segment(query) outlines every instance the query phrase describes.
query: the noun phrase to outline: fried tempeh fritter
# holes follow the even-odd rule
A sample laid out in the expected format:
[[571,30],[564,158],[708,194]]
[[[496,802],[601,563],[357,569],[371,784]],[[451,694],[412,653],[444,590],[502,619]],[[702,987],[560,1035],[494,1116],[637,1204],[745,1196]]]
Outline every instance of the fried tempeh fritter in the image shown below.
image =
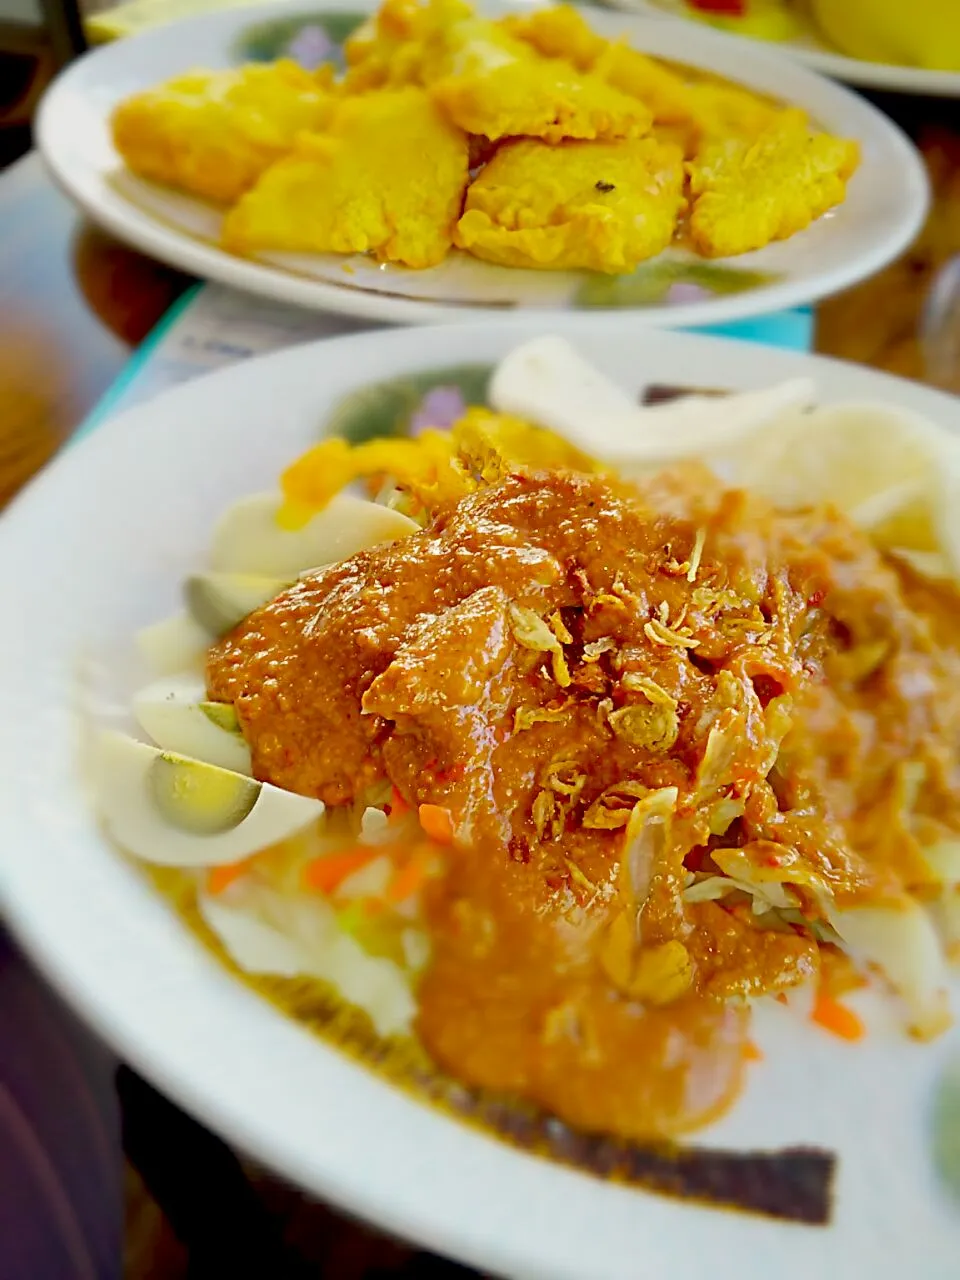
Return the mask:
[[697,251],[710,258],[746,253],[797,233],[844,199],[846,183],[857,167],[860,152],[856,143],[812,130],[804,113],[798,110],[780,111],[773,123],[754,140],[733,137],[708,141],[688,166],[693,204],[690,220],[690,233]]
[[449,249],[468,179],[468,142],[465,134],[446,120],[423,89],[408,88],[344,99],[336,108],[325,135],[302,137],[294,154],[274,165],[226,217],[223,232],[225,246],[246,253],[266,250],[296,252],[370,253],[382,260],[424,269],[441,261]]
[[626,272],[669,245],[682,205],[683,166],[680,148],[648,139],[604,143],[565,142],[552,146],[530,139],[504,143],[468,190],[466,210],[457,227],[456,243],[481,258],[504,265],[552,269],[579,268],[611,273]]
[[113,142],[130,169],[142,176],[217,202],[231,203],[249,189],[269,166],[291,151],[300,131],[321,129],[333,105],[331,69],[312,74],[290,60],[247,65],[234,70],[197,70],[121,101],[112,115]]

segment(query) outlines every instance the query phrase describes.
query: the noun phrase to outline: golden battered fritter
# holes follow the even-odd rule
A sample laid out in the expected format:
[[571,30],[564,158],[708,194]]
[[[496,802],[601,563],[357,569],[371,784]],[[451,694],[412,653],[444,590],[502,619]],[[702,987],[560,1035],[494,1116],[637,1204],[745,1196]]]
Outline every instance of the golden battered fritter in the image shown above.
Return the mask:
[[500,23],[504,30],[546,56],[564,58],[582,72],[588,72],[621,92],[644,103],[651,111],[659,135],[677,141],[689,157],[694,155],[699,144],[714,136],[734,134],[752,139],[776,121],[781,109],[769,100],[741,86],[711,80],[686,79],[670,67],[620,41],[609,41],[596,34],[575,7],[564,4],[505,17]]
[[545,57],[530,43],[515,38],[504,24],[476,17],[463,0],[428,0],[422,5],[410,0],[386,0],[385,6],[346,43],[348,70],[343,89],[348,93],[415,82],[427,86],[448,117],[467,132],[493,140],[524,135],[556,142],[566,137],[605,139],[638,136],[648,131],[652,120],[644,105],[562,59]]
[[651,110],[655,122],[667,124],[687,123],[693,119],[693,103],[689,86],[672,70],[621,41],[609,41],[596,34],[577,10],[572,5],[563,4],[526,13],[511,15],[501,20],[501,24],[509,33],[548,57],[566,59],[581,71],[590,72],[614,88],[644,103]]
[[857,145],[812,131],[803,115],[742,86],[661,61],[595,32],[571,3],[515,13],[495,21],[477,16],[467,0],[384,0],[344,44],[347,71],[341,76],[331,63],[311,74],[289,61],[184,76],[122,102],[112,118],[117,146],[133,171],[224,204],[223,245],[236,252],[368,253],[383,261],[424,269],[440,262],[453,244],[482,259],[522,267],[627,272],[671,243],[686,212],[683,159],[690,177],[692,245],[707,257],[739,254],[791,235],[840,202],[858,159]]
[[468,144],[466,134],[447,121],[422,88],[407,88],[345,99],[338,106],[324,136],[302,137],[295,153],[272,167],[226,217],[222,236],[226,247],[244,253],[267,250],[297,252],[371,253],[381,260],[423,269],[441,261],[450,247],[468,179]]
[[218,202],[231,203],[249,189],[269,166],[292,150],[300,131],[321,129],[332,107],[332,68],[311,74],[289,59],[267,65],[251,64],[234,70],[194,71],[122,101],[112,115],[113,142],[127,164],[136,174]]
[[606,140],[639,136],[649,131],[653,116],[643,103],[614,89],[598,77],[584,73],[560,58],[545,58],[493,22],[467,18],[445,29],[438,52],[426,61],[425,74],[435,100],[455,123],[469,132],[493,139],[523,136],[557,142],[565,138]]
[[607,140],[638,137],[649,131],[651,116],[646,107],[591,76],[577,73],[558,60],[532,59],[503,64],[491,69],[446,78],[433,86],[433,96],[448,116],[464,129],[493,140],[521,135],[555,143],[567,138]]
[[608,43],[592,29],[575,8],[569,4],[560,4],[527,12],[510,14],[499,20],[499,25],[512,36],[525,42],[545,56],[565,58],[580,70],[591,70]]
[[[345,42],[343,48],[348,68],[342,86],[347,93],[363,92],[382,87],[394,87],[422,83],[422,64],[427,34],[434,28],[441,15],[434,6],[425,6],[416,0],[385,0],[380,8],[358,27]],[[470,16],[469,8],[454,0],[456,16]]]
[[531,139],[504,143],[468,190],[466,210],[457,227],[456,243],[476,256],[502,265],[546,269],[580,268],[609,273],[629,272],[641,261],[661,252],[670,242],[683,204],[683,157],[679,147],[649,139],[603,143],[568,141],[552,146]]
[[688,92],[692,116],[704,143],[713,138],[733,136],[754,141],[762,132],[777,124],[785,110],[769,99],[756,94],[741,86],[710,81],[705,81],[689,87]]
[[753,141],[731,138],[706,142],[688,168],[693,205],[689,228],[696,250],[708,257],[732,256],[761,248],[772,241],[790,237],[844,199],[846,183],[860,162],[857,143],[812,131],[803,111],[791,110],[778,113],[774,123]]

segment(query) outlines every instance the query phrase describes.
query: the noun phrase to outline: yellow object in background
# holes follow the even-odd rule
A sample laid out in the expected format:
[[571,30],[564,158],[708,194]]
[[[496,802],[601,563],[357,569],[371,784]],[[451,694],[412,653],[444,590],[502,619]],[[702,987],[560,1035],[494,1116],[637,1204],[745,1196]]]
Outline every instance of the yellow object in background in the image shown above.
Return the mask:
[[775,42],[785,42],[797,39],[804,35],[809,25],[790,0],[731,0],[727,3],[707,0],[686,0],[686,10],[690,16],[717,28],[735,34]]
[[262,0],[128,0],[130,2],[84,17],[84,32],[92,44],[105,42],[189,17],[262,3]]
[[843,52],[851,56],[874,62],[906,65],[928,70],[960,71],[960,0],[810,0],[814,16],[826,37]]

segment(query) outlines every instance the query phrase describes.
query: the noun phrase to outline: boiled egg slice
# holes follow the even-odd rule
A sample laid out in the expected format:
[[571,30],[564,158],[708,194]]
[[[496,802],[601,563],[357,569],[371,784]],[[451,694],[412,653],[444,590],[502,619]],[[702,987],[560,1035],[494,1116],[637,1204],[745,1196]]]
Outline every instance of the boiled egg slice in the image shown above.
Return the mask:
[[417,530],[417,524],[392,508],[347,494],[339,494],[299,529],[283,529],[276,519],[283,499],[277,491],[248,496],[233,504],[219,521],[214,533],[210,556],[211,569],[218,572],[295,577],[306,570],[340,561],[362,550],[395,540]]
[[323,815],[323,802],[292,793],[218,766],[148,745],[111,730],[100,735],[96,773],[99,808],[110,836],[127,852],[148,862],[183,867],[213,866],[242,860],[261,850],[291,837]]
[[238,773],[249,775],[251,771],[250,751],[242,735],[233,705],[207,700],[204,680],[192,674],[180,674],[156,681],[137,692],[133,699],[133,712],[141,727],[162,750],[175,752]]

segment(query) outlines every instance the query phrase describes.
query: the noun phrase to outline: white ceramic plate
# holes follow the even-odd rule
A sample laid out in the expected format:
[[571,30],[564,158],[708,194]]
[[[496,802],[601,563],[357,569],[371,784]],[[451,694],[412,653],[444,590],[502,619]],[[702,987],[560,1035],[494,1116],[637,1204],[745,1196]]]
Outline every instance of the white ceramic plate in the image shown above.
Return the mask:
[[[946,97],[960,97],[960,72],[928,70],[900,65],[877,63],[844,55],[825,42],[810,22],[808,31],[794,40],[772,43],[730,33],[725,38],[739,41],[752,48],[760,47],[777,49],[785,56],[824,74],[847,83],[870,88],[913,94]],[[605,0],[611,7],[645,17],[668,16],[701,27],[700,23],[689,15],[683,0]]]
[[[187,271],[275,299],[375,320],[411,323],[477,319],[508,307],[549,313],[554,324],[580,309],[615,328],[628,319],[656,326],[716,324],[815,300],[872,274],[905,248],[920,228],[928,202],[927,178],[916,152],[895,126],[862,99],[761,47],[744,47],[701,27],[592,9],[589,20],[605,35],[627,34],[634,44],[649,52],[717,72],[801,106],[828,130],[860,140],[863,157],[843,205],[794,238],[739,258],[708,262],[680,249],[671,250],[626,277],[606,277],[584,273],[520,271],[497,267],[454,252],[441,266],[422,272],[377,265],[365,257],[278,255],[261,262],[232,256],[217,248],[220,214],[212,207],[135,178],[123,168],[109,138],[110,109],[120,98],[195,65],[221,66],[289,53],[311,60],[346,37],[352,19],[374,7],[370,0],[281,1],[262,8],[244,7],[162,27],[98,50],[73,64],[55,83],[43,102],[37,126],[37,142],[59,184],[97,221],[138,248]],[[503,12],[493,0],[483,10]]]
[[[513,1149],[445,1117],[358,1067],[265,1003],[220,967],[98,832],[78,776],[77,671],[82,656],[104,658],[116,686],[134,629],[171,611],[182,575],[199,559],[217,515],[237,496],[271,485],[283,465],[316,438],[334,402],[353,389],[391,376],[497,358],[541,330],[537,323],[509,320],[500,324],[372,333],[296,348],[196,380],[106,424],[56,459],[0,519],[0,577],[4,590],[4,624],[0,630],[0,900],[7,920],[50,977],[129,1062],[179,1103],[241,1148],[306,1188],[405,1236],[499,1274],[555,1280],[700,1280],[705,1273],[799,1280],[822,1274],[883,1280],[949,1280],[960,1256],[960,1205],[938,1181],[930,1140],[937,1083],[960,1047],[956,1032],[927,1047],[909,1041],[893,1025],[888,1002],[865,1003],[872,1035],[854,1046],[835,1040],[775,1003],[754,1025],[764,1055],[733,1113],[702,1136],[707,1144],[737,1149],[819,1145],[839,1154],[832,1222],[811,1228],[681,1203],[603,1181]],[[629,389],[656,382],[744,389],[803,373],[815,376],[826,400],[862,396],[909,406],[953,430],[960,429],[960,401],[852,366],[721,340],[651,330],[640,345],[627,333],[601,335],[582,319],[568,328],[583,353]]]

